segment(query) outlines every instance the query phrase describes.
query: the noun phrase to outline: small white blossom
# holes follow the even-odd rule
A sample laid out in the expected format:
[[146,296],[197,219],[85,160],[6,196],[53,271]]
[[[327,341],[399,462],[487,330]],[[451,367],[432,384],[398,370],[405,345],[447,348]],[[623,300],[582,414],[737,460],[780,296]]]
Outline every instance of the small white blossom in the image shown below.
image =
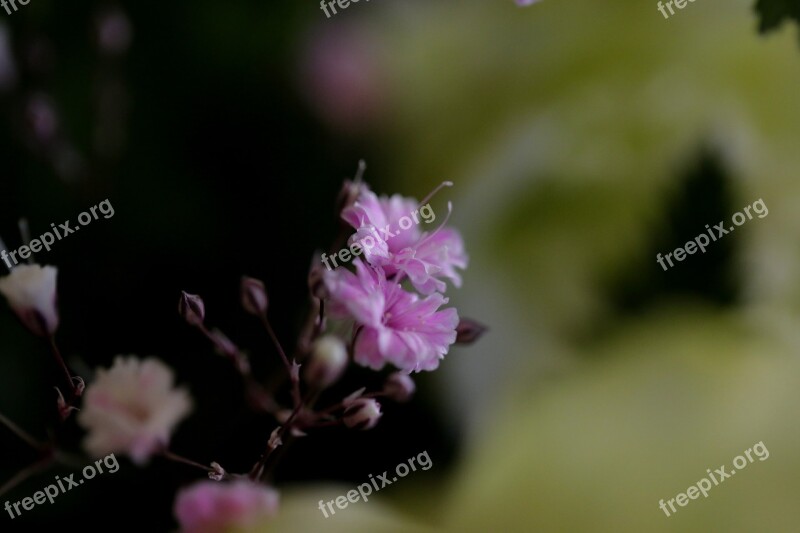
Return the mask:
[[343,341],[334,335],[325,335],[315,341],[310,360],[305,371],[305,381],[310,385],[322,388],[327,388],[338,380],[344,372],[349,361],[346,347]]
[[163,362],[150,358],[142,361],[134,357],[117,357],[111,369],[98,371],[95,381],[86,388],[83,407],[78,418],[79,423],[89,431],[84,443],[85,449],[93,456],[100,457],[114,452],[127,453],[134,462],[141,464],[168,444],[173,427],[191,411],[191,399],[186,390],[173,388],[173,373]]
[[37,335],[44,336],[52,335],[58,329],[59,317],[56,302],[56,289],[57,267],[34,265],[21,265],[14,268],[9,275],[0,278],[0,292],[7,300],[10,306],[27,328]]

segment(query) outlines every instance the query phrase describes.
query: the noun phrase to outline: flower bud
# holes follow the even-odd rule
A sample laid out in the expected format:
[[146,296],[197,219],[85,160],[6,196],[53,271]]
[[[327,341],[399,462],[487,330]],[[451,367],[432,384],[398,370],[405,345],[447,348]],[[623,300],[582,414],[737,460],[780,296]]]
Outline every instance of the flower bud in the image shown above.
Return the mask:
[[348,354],[344,342],[334,335],[325,335],[315,341],[312,352],[304,373],[305,382],[309,385],[325,389],[340,379],[348,363]]
[[384,386],[383,392],[388,398],[400,403],[407,402],[414,394],[416,387],[412,378],[407,374],[400,372],[395,372],[389,376]]
[[456,329],[457,334],[456,341],[457,344],[471,344],[478,340],[487,330],[488,328],[476,321],[470,319],[462,318],[459,323]]
[[57,407],[60,418],[62,422],[68,419],[72,411],[77,411],[77,408],[68,404],[65,399],[59,388],[55,387],[58,396],[57,401]]
[[27,328],[36,335],[45,337],[54,334],[58,327],[59,317],[56,305],[56,288],[57,268],[49,266],[34,265],[20,265],[14,268],[7,276],[0,278],[0,292],[7,300],[12,309]]
[[311,296],[321,300],[327,298],[327,289],[324,282],[324,278],[325,270],[320,262],[317,258],[323,255],[320,251],[316,251],[313,256],[312,263],[308,276],[308,286]]
[[268,443],[269,448],[273,450],[284,444],[281,438],[281,426],[275,428],[271,434]]
[[380,404],[375,400],[371,398],[362,398],[353,402],[344,412],[343,419],[345,424],[348,428],[360,430],[368,430],[374,428],[377,424],[382,415],[380,408]]
[[197,295],[190,294],[184,291],[183,290],[179,303],[179,314],[186,320],[189,325],[196,326],[202,325],[205,317],[205,310],[204,303],[201,297]]
[[208,473],[209,479],[216,481],[220,481],[224,479],[227,474],[223,467],[217,462],[212,462],[210,467],[214,470]]
[[241,290],[242,306],[248,313],[259,316],[265,315],[268,308],[268,297],[263,282],[257,279],[243,276],[241,284]]

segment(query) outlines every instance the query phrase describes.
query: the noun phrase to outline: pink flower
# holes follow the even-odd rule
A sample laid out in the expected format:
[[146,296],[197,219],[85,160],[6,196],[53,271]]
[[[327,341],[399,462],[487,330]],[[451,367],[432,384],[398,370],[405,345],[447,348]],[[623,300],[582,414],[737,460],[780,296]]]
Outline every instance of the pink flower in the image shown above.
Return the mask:
[[432,233],[424,235],[413,247],[407,248],[394,255],[391,267],[406,274],[415,288],[424,294],[430,294],[436,291],[445,293],[446,285],[440,278],[450,279],[455,287],[461,287],[461,277],[455,268],[466,269],[468,258],[464,251],[463,241],[457,230],[450,228],[442,228]]
[[278,510],[279,495],[274,489],[247,481],[241,480],[230,483],[210,481],[202,481],[180,491],[177,496],[174,508],[174,512],[183,533],[222,533],[230,530],[257,526],[263,519],[274,515]]
[[421,206],[413,199],[395,195],[391,197],[379,197],[366,186],[362,185],[361,191],[355,203],[342,211],[341,217],[357,231],[349,241],[359,243],[363,249],[364,257],[370,265],[383,267],[388,277],[397,274],[408,277],[415,288],[424,294],[446,291],[446,283],[441,279],[449,279],[458,288],[461,283],[461,278],[456,269],[466,269],[468,260],[460,234],[454,229],[442,227],[432,233],[424,232],[419,227],[421,222],[430,223],[437,217],[429,204]]
[[342,318],[352,318],[361,328],[356,341],[354,358],[357,363],[378,370],[389,363],[407,372],[436,369],[456,337],[456,327],[459,321],[456,310],[452,308],[439,311],[440,307],[449,301],[437,292],[421,300],[416,294],[405,291],[397,282],[387,280],[381,267],[371,268],[359,260],[354,260],[356,274],[341,268],[327,272],[325,280],[330,296],[332,314]]
[[381,121],[389,109],[389,87],[378,49],[379,42],[367,32],[353,25],[336,24],[322,30],[318,29],[312,32],[298,63],[300,88],[322,119],[340,133],[352,135],[362,133]]
[[151,456],[167,445],[174,426],[191,411],[191,400],[186,390],[173,388],[173,375],[171,370],[160,361],[150,358],[141,361],[134,357],[117,357],[110,370],[99,370],[95,380],[85,390],[83,408],[78,417],[78,422],[89,431],[83,445],[92,456],[99,457],[114,452],[127,453],[133,461],[139,464],[145,463]]

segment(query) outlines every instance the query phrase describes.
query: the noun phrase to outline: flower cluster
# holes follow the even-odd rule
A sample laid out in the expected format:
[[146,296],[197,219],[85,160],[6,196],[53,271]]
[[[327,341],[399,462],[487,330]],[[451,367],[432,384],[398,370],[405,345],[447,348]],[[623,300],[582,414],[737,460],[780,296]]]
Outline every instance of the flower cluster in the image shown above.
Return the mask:
[[[341,239],[353,242],[365,234],[375,235],[374,246],[364,250],[364,258],[353,260],[353,272],[342,267],[326,271],[315,262],[308,275],[309,315],[290,356],[284,349],[269,320],[269,300],[264,282],[244,276],[239,289],[242,309],[261,323],[281,363],[282,381],[253,374],[248,354],[219,329],[208,326],[206,306],[201,296],[182,292],[177,309],[187,324],[207,338],[216,353],[229,360],[242,379],[251,408],[274,417],[275,425],[265,429],[265,450],[247,473],[229,473],[215,461],[207,466],[179,455],[170,450],[170,440],[177,426],[192,410],[193,402],[186,388],[176,386],[173,370],[155,358],[117,357],[110,369],[99,369],[88,385],[69,370],[54,339],[59,326],[56,267],[22,264],[0,279],[0,291],[24,326],[45,340],[64,373],[66,397],[57,386],[57,409],[63,425],[78,410],[77,422],[86,432],[82,447],[95,458],[114,453],[128,456],[135,465],[145,466],[154,456],[203,470],[208,477],[178,491],[173,513],[185,533],[208,533],[253,527],[278,512],[278,492],[263,482],[277,461],[275,450],[330,426],[365,432],[377,426],[383,415],[380,401],[408,402],[416,391],[411,372],[435,370],[454,343],[473,343],[485,330],[477,322],[461,319],[454,308],[447,308],[447,282],[459,287],[467,259],[460,233],[443,225],[427,233],[414,226],[396,236],[385,230],[386,239],[377,237],[377,230],[396,226],[426,203],[399,196],[378,197],[359,178],[346,182],[340,199]],[[335,391],[352,362],[379,372],[389,364],[394,367],[377,390]],[[0,421],[37,449],[50,451],[46,456],[58,461],[58,431],[48,443],[38,443],[0,414]],[[326,406],[316,406],[321,391],[330,390],[324,397],[342,398]]]
[[[379,238],[376,230],[398,226],[400,219],[418,210],[420,205],[412,199],[396,196],[380,198],[365,185],[356,183],[358,190],[352,203],[343,209],[341,216],[355,231],[350,243],[363,239],[365,235],[375,235],[376,246],[364,248],[364,261],[354,260],[355,273],[340,268],[326,273],[325,282],[331,302],[331,312],[335,317],[353,320],[357,330],[354,358],[356,363],[377,370],[389,363],[406,372],[437,369],[440,360],[456,340],[456,331],[459,321],[456,309],[439,309],[449,302],[441,293],[446,291],[446,279],[458,287],[462,283],[457,269],[465,269],[468,261],[461,237],[456,230],[442,226],[430,233],[421,232],[416,226],[385,239]],[[405,279],[420,295],[405,289],[402,284]]]

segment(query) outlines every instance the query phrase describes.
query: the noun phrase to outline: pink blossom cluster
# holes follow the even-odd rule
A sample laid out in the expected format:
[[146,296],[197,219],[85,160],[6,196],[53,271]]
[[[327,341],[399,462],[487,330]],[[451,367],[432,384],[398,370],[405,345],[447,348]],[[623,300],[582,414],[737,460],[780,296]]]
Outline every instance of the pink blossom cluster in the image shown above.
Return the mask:
[[[290,356],[275,333],[268,317],[270,303],[264,282],[244,276],[239,289],[242,309],[261,323],[281,363],[282,381],[253,374],[248,354],[219,329],[208,326],[205,302],[200,296],[182,292],[177,309],[187,324],[206,337],[217,354],[229,360],[242,378],[251,408],[275,418],[264,451],[247,473],[229,473],[218,463],[203,464],[173,452],[169,442],[179,423],[191,414],[194,403],[186,387],[177,386],[174,371],[154,357],[118,356],[109,369],[99,369],[88,383],[73,373],[63,359],[55,338],[60,324],[57,302],[57,267],[19,264],[0,280],[0,292],[25,328],[45,340],[64,376],[57,389],[56,405],[62,424],[77,410],[77,421],[86,432],[82,447],[94,458],[115,453],[127,456],[136,466],[144,466],[156,457],[202,470],[208,479],[192,483],[178,492],[173,512],[184,533],[207,533],[254,528],[278,512],[279,493],[264,482],[277,460],[275,450],[289,443],[288,437],[303,438],[332,425],[361,432],[376,427],[384,415],[378,399],[405,402],[412,398],[416,387],[410,373],[434,370],[454,343],[471,344],[485,329],[474,321],[460,319],[455,309],[447,307],[446,284],[461,286],[460,272],[468,263],[461,235],[445,223],[429,233],[415,227],[382,239],[353,262],[353,272],[342,267],[327,272],[315,263],[308,275],[309,315]],[[399,220],[424,204],[403,196],[378,197],[359,178],[346,182],[340,201],[343,238],[357,239],[366,232],[377,235],[376,230],[396,226]],[[377,371],[387,366],[395,367],[377,390],[335,391],[352,362]],[[59,456],[58,437],[40,444],[0,414],[0,422],[54,461]],[[315,405],[322,391],[332,389],[325,397],[341,398],[324,407]],[[334,325],[352,325],[347,335],[329,324],[328,315],[340,321]]]
[[[447,287],[445,279],[460,287],[461,278],[457,270],[466,268],[468,260],[460,233],[443,225],[431,233],[423,232],[416,226],[382,240],[375,230],[399,226],[400,219],[419,209],[420,205],[415,200],[399,196],[379,197],[364,184],[347,184],[355,189],[352,200],[341,212],[341,218],[355,230],[350,242],[362,239],[364,235],[374,235],[378,242],[372,247],[364,247],[364,260],[354,259],[355,273],[339,268],[325,273],[325,283],[331,303],[331,312],[335,317],[352,320],[356,328],[354,359],[356,363],[378,371],[388,364],[408,372],[435,369],[457,337],[458,315],[454,308],[440,309],[449,302],[443,294]],[[384,230],[383,235],[393,235]],[[409,288],[402,286],[405,280]]]

